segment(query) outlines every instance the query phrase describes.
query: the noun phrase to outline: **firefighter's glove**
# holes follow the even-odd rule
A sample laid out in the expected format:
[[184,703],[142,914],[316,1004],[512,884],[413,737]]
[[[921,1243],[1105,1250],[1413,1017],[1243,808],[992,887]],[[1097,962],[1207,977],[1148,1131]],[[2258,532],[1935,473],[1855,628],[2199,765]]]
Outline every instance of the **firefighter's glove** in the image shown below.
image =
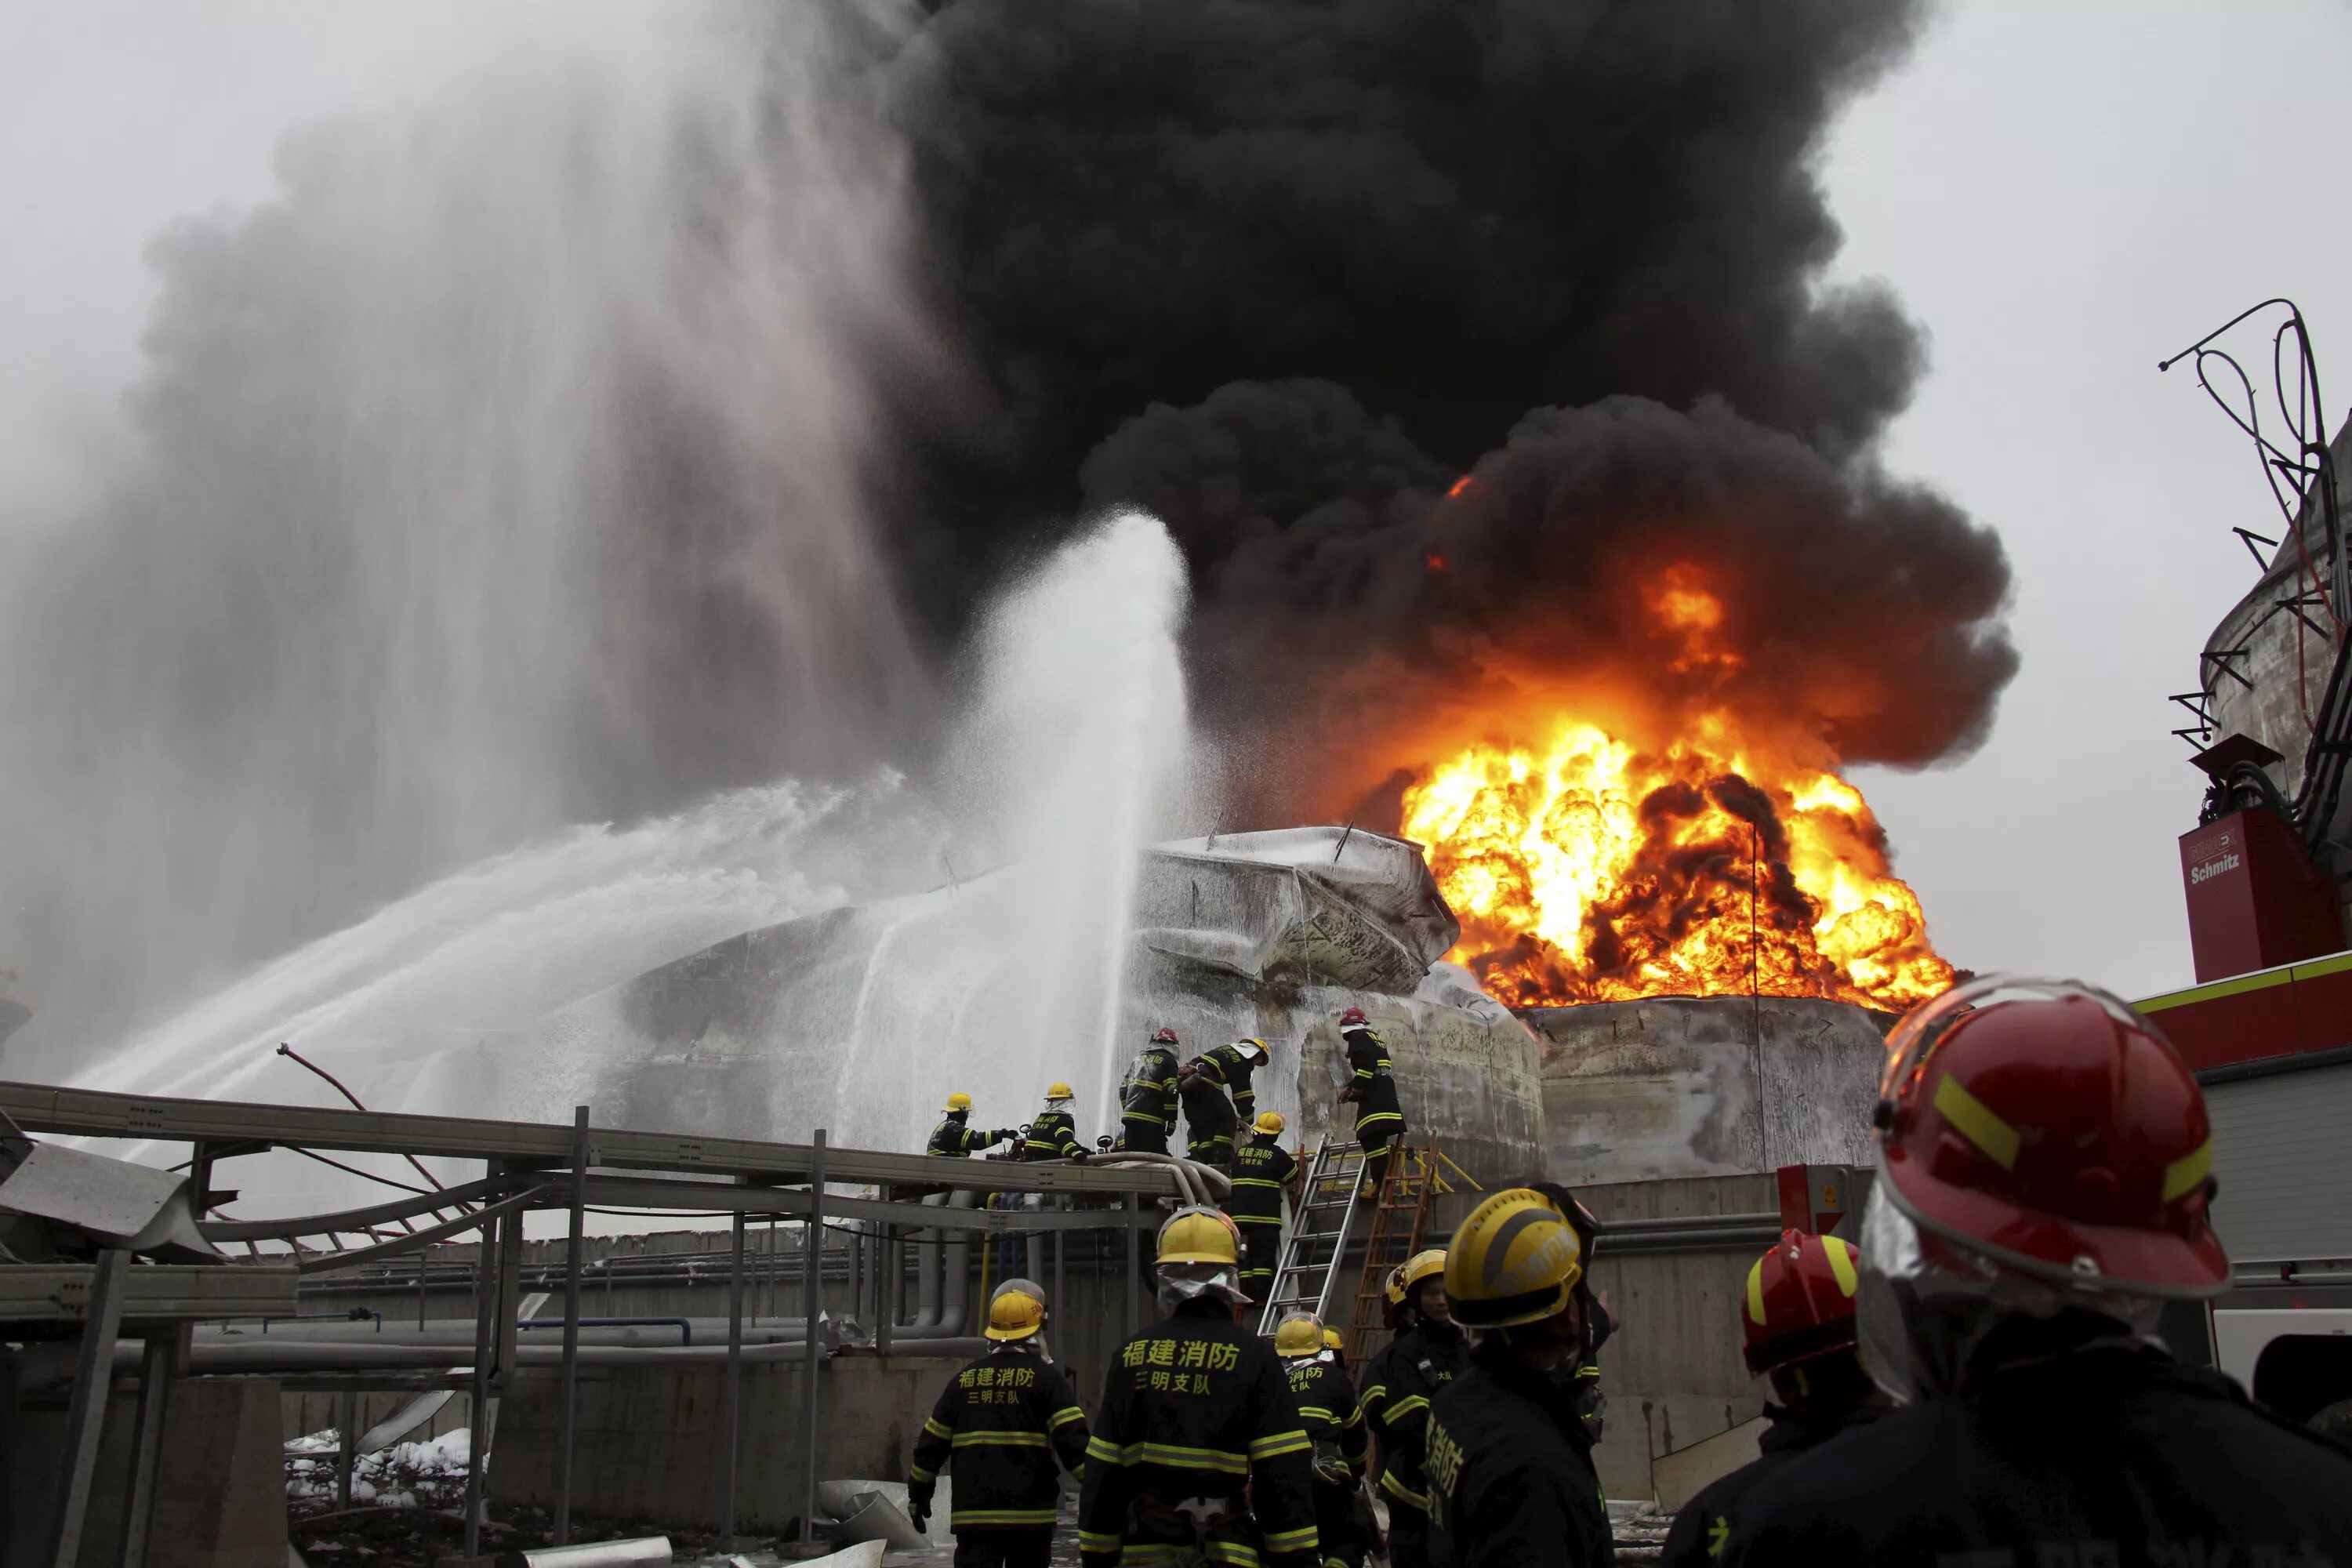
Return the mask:
[[918,1489],[909,1488],[908,1510],[911,1522],[918,1532],[927,1533],[927,1523],[932,1510],[933,1492],[929,1489]]

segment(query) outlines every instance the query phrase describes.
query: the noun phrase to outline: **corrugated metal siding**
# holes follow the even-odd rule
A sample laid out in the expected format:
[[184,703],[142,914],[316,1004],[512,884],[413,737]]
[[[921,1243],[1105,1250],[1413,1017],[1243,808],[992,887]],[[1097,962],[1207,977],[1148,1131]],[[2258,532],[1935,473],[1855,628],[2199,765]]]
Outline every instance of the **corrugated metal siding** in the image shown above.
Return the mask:
[[2213,1127],[2219,1194],[2214,1207],[2215,1224],[2233,1260],[2352,1258],[2352,1065],[2341,1065],[2208,1087],[2206,1093]]

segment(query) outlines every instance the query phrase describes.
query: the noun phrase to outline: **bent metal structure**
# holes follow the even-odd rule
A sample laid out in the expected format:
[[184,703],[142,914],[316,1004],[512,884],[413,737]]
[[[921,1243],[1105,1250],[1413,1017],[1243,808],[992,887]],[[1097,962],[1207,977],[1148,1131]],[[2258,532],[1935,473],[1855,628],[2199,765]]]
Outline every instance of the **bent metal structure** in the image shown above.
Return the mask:
[[[915,1154],[797,1144],[594,1128],[583,1107],[572,1126],[147,1097],[0,1082],[0,1110],[26,1132],[185,1145],[199,1212],[227,1200],[211,1184],[224,1162],[277,1148],[479,1161],[482,1176],[461,1185],[338,1213],[203,1224],[208,1242],[244,1247],[247,1258],[209,1266],[132,1263],[127,1249],[105,1251],[95,1265],[0,1266],[0,1325],[74,1324],[80,1331],[48,1373],[75,1379],[67,1493],[89,1499],[109,1380],[127,1356],[148,1384],[137,1436],[138,1471],[152,1479],[160,1458],[163,1400],[172,1378],[316,1371],[413,1387],[419,1373],[462,1383],[473,1398],[466,1551],[478,1549],[486,1410],[515,1369],[534,1364],[561,1366],[566,1421],[560,1447],[556,1534],[569,1529],[570,1416],[583,1364],[725,1363],[726,1533],[731,1533],[740,1368],[754,1360],[815,1360],[822,1354],[816,1268],[805,1269],[800,1343],[745,1343],[743,1226],[749,1216],[798,1217],[812,1258],[826,1220],[856,1221],[876,1249],[874,1349],[887,1355],[894,1337],[921,1340],[933,1353],[962,1352],[969,1262],[961,1257],[936,1262],[925,1275],[925,1310],[903,1328],[893,1295],[909,1242],[987,1232],[1118,1231],[1125,1236],[1130,1280],[1139,1278],[1139,1229],[1159,1225],[1160,1204],[1215,1200],[1223,1185],[1218,1173],[1177,1160],[971,1165]],[[725,1346],[626,1347],[582,1343],[580,1311],[584,1211],[591,1204],[736,1216]],[[418,1252],[470,1232],[480,1241],[471,1352],[430,1341],[360,1342],[292,1331],[243,1345],[183,1336],[164,1359],[114,1342],[123,1321],[294,1314],[296,1282]],[[536,1208],[570,1210],[563,1345],[520,1344],[524,1214]],[[815,1378],[804,1380],[803,1519],[815,1497]],[[1012,1210],[970,1206],[971,1195],[942,1185],[962,1176],[997,1193],[1031,1194],[1041,1206]],[[20,1384],[44,1378],[39,1358],[17,1370]],[[1140,1305],[1129,1290],[1130,1328]]]

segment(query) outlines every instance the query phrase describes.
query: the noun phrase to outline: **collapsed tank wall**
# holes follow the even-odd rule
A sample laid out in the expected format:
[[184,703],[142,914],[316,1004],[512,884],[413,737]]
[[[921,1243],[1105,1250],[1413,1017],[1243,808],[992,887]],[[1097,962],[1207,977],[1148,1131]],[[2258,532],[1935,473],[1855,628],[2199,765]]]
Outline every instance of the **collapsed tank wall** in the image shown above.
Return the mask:
[[1871,1116],[1891,1016],[1818,998],[1670,998],[1524,1010],[1518,1015],[1543,1040],[1543,1112],[1548,1168],[1552,1178],[1573,1185],[1759,1173],[1797,1163],[1867,1163]]

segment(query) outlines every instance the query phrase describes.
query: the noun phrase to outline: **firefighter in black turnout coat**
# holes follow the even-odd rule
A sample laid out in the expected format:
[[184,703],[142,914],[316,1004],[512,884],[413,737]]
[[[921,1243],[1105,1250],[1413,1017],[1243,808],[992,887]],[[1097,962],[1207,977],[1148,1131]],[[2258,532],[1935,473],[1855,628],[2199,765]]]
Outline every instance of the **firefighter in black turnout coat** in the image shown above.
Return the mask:
[[1254,1116],[1255,1094],[1251,1076],[1269,1057],[1263,1040],[1245,1038],[1205,1051],[1180,1069],[1179,1091],[1188,1131],[1187,1158],[1230,1173],[1234,1151],[1234,1137],[1242,1121]]
[[1304,1312],[1289,1315],[1277,1327],[1274,1345],[1284,1364],[1313,1449],[1316,1514],[1323,1568],[1359,1568],[1370,1545],[1356,1520],[1367,1447],[1367,1430],[1353,1388],[1339,1358],[1326,1353],[1325,1332],[1318,1318]]
[[1055,1464],[1082,1474],[1088,1428],[1069,1383],[1041,1352],[1045,1312],[1040,1295],[1024,1280],[1001,1287],[991,1305],[986,1335],[997,1347],[957,1373],[942,1393],[913,1447],[908,1480],[908,1510],[919,1531],[926,1529],[940,1471],[951,1466],[954,1473],[952,1527],[957,1539],[955,1568],[1047,1568],[1060,1489]]
[[1878,1117],[1877,1176],[1864,1211],[1855,1324],[1865,1364],[1903,1405],[1800,1456],[1731,1502],[1717,1564],[1752,1568],[1847,1568],[1885,1563],[2161,1568],[2352,1563],[2352,1455],[2252,1405],[2228,1378],[2177,1364],[2152,1337],[2162,1302],[2213,1295],[2229,1287],[2232,1268],[2210,1222],[2211,1131],[2198,1081],[2150,1022],[2120,1000],[2081,985],[1991,976],[1916,1008],[1890,1035]]
[[1157,1257],[1160,1300],[1171,1315],[1119,1347],[1108,1370],[1091,1441],[1079,1521],[1079,1547],[1086,1568],[1137,1567],[1193,1560],[1268,1568],[1315,1568],[1318,1539],[1310,1485],[1312,1447],[1281,1364],[1268,1342],[1234,1321],[1234,1309],[1244,1303],[1237,1281],[1237,1238],[1233,1222],[1216,1209],[1181,1209],[1161,1226]]
[[947,1097],[943,1120],[930,1136],[926,1151],[931,1154],[965,1158],[1015,1137],[1015,1129],[984,1130],[968,1128],[967,1124],[972,1103],[971,1095],[958,1091]]
[[1743,1497],[1770,1483],[1790,1461],[1846,1431],[1885,1415],[1891,1406],[1861,1367],[1853,1340],[1859,1265],[1855,1250],[1841,1237],[1811,1236],[1792,1230],[1750,1268],[1739,1305],[1748,1371],[1769,1377],[1777,1401],[1764,1406],[1771,1424],[1760,1439],[1760,1458],[1704,1488],[1678,1511],[1660,1560],[1672,1568],[1707,1568],[1727,1543],[1729,1519]]
[[1179,1038],[1171,1028],[1159,1028],[1138,1057],[1122,1086],[1122,1131],[1119,1145],[1122,1149],[1165,1154],[1177,1116],[1179,1068],[1176,1052]]
[[1068,1083],[1056,1081],[1047,1088],[1044,1110],[1032,1121],[1021,1150],[1024,1162],[1083,1159],[1086,1152],[1076,1133],[1073,1112],[1074,1093]]
[[1351,1007],[1341,1013],[1340,1030],[1352,1076],[1339,1096],[1339,1102],[1355,1104],[1355,1136],[1364,1153],[1363,1195],[1368,1199],[1377,1195],[1397,1143],[1406,1131],[1389,1051],[1361,1009]]
[[1280,1247],[1284,1215],[1285,1192],[1297,1168],[1296,1159],[1278,1144],[1286,1122],[1279,1112],[1268,1111],[1257,1116],[1254,1135],[1233,1153],[1232,1187],[1224,1210],[1239,1227],[1244,1247],[1241,1288],[1253,1300],[1264,1302],[1270,1289]]
[[1454,1319],[1444,1280],[1447,1253],[1429,1248],[1402,1264],[1396,1278],[1408,1326],[1368,1365],[1360,1400],[1381,1446],[1380,1488],[1389,1509],[1389,1557],[1393,1568],[1421,1568],[1427,1561],[1429,1495],[1426,1468],[1429,1415],[1434,1395],[1467,1370],[1471,1352],[1466,1336]]
[[1426,1446],[1431,1505],[1429,1561],[1439,1568],[1521,1568],[1537,1563],[1578,1568],[1613,1563],[1611,1530],[1575,1389],[1584,1334],[1580,1244],[1565,1206],[1543,1191],[1517,1187],[1483,1201],[1451,1239],[1444,1273],[1447,1298],[1457,1319],[1481,1334],[1468,1371],[1437,1392],[1433,1403]]

